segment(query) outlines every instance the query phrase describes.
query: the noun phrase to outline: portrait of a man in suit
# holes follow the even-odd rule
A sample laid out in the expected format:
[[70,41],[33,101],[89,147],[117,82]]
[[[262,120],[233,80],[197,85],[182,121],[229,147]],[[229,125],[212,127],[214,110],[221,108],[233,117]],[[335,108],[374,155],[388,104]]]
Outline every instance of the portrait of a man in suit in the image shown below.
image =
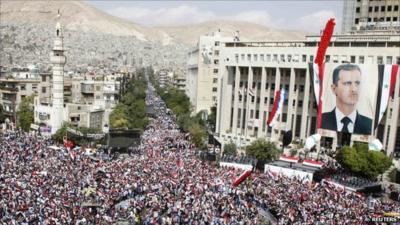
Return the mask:
[[331,89],[336,98],[336,105],[333,110],[322,114],[321,128],[326,129],[333,130],[345,133],[350,133],[367,135],[371,134],[372,124],[372,119],[359,113],[356,107],[360,96],[360,87],[362,80],[361,70],[358,65],[350,64],[343,64],[336,67],[333,71],[333,81],[331,85]]

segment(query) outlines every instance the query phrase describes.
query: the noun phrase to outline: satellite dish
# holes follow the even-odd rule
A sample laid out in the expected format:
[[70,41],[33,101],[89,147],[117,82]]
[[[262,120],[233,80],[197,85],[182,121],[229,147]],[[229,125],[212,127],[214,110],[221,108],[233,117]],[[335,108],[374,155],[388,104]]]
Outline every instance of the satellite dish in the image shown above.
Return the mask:
[[319,134],[315,134],[313,135],[312,135],[306,139],[304,147],[305,149],[310,150],[321,140],[321,135]]
[[375,151],[379,151],[383,149],[383,144],[379,141],[381,140],[375,139],[369,143],[369,150]]

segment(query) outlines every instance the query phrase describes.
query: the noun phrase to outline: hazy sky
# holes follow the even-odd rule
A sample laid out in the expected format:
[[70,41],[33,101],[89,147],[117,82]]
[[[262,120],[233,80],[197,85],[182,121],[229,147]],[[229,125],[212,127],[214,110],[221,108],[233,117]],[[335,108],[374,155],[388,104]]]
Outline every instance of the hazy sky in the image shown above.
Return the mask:
[[96,1],[89,1],[89,4],[110,14],[127,19],[136,23],[149,26],[176,25],[195,23],[218,19],[239,20],[252,22],[264,25],[269,27],[302,30],[314,32],[318,32],[322,29],[329,18],[336,18],[336,25],[335,30],[339,31],[341,27],[341,23],[343,0],[332,1],[328,0],[320,1],[304,1],[300,0],[294,1],[127,1]]

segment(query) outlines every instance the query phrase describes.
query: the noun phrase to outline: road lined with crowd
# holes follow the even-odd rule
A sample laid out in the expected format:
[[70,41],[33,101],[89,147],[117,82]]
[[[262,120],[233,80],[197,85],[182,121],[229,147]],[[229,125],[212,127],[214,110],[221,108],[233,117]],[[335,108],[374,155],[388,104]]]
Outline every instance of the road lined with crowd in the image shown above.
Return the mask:
[[383,202],[376,200],[372,207],[365,197],[343,191],[322,183],[310,183],[297,179],[254,172],[248,179],[237,187],[233,187],[232,183],[243,171],[227,168],[220,168],[198,158],[195,146],[190,143],[190,137],[180,131],[173,117],[156,93],[150,84],[147,93],[146,103],[153,106],[157,117],[151,121],[141,137],[141,142],[136,154],[108,161],[98,160],[85,156],[83,149],[68,150],[62,146],[52,147],[56,145],[51,139],[8,130],[1,136],[0,153],[0,224],[113,224],[124,221],[130,224],[187,224],[194,225],[209,224],[213,225],[232,224],[261,224],[260,208],[268,210],[277,217],[279,224],[333,224],[363,224],[374,215],[390,211],[400,212],[399,204],[392,202]]

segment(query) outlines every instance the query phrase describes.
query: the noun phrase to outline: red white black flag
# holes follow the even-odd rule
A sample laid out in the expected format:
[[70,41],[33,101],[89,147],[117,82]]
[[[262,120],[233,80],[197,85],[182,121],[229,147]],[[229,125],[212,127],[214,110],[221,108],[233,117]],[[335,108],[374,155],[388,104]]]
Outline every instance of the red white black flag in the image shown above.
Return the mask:
[[375,119],[374,128],[376,128],[377,127],[385,112],[387,108],[390,97],[392,97],[393,99],[395,84],[396,86],[396,81],[398,74],[398,65],[378,65],[378,85],[377,102],[375,112]]

